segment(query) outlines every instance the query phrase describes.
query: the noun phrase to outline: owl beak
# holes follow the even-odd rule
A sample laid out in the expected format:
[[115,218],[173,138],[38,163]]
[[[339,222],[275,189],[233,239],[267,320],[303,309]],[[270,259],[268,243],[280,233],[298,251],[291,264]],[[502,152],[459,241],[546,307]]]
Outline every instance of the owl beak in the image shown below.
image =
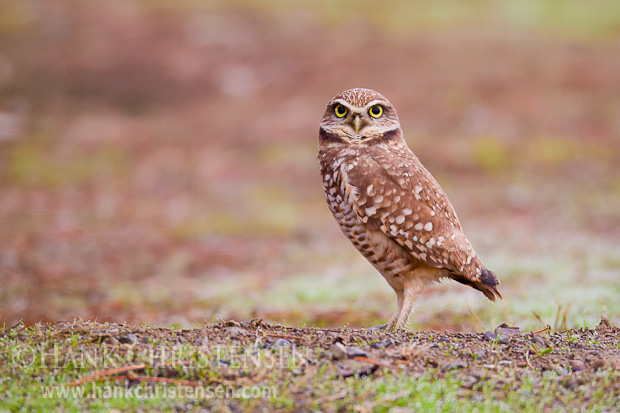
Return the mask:
[[353,125],[356,132],[357,134],[363,126],[362,123],[361,115],[357,114],[355,114],[353,120]]

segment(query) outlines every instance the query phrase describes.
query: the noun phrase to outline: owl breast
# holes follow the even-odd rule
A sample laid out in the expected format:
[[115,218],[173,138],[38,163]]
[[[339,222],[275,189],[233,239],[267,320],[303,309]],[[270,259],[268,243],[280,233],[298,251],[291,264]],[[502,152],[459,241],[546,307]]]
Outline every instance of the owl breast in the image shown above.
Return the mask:
[[398,278],[400,274],[410,271],[413,267],[412,257],[399,245],[370,223],[364,222],[359,216],[355,209],[354,194],[346,186],[346,172],[361,166],[356,162],[357,153],[350,156],[332,156],[327,152],[321,152],[319,156],[323,180],[324,193],[329,207],[344,234],[361,254],[384,276],[390,285],[396,287],[398,283]]

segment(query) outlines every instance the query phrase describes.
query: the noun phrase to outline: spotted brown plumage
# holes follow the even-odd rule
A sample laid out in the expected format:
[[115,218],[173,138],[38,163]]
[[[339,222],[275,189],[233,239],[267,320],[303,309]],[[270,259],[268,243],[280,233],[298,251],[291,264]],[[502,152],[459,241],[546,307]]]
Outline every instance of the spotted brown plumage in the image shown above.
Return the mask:
[[403,328],[419,295],[428,285],[442,278],[450,278],[479,290],[492,301],[501,296],[497,289],[499,282],[495,275],[484,267],[464,233],[453,206],[438,183],[408,147],[403,137],[396,111],[388,100],[377,92],[367,89],[350,89],[334,97],[328,104],[319,129],[319,158],[325,194],[329,207],[344,233],[356,247],[384,277],[397,294],[397,309],[387,328]]

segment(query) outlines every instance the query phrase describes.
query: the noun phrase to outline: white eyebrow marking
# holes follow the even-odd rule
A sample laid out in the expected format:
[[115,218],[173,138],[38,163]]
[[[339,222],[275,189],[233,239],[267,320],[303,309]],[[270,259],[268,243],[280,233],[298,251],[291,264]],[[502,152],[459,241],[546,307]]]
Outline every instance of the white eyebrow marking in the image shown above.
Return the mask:
[[344,106],[351,111],[362,110],[364,109],[353,105],[349,102],[340,98],[332,100],[328,106],[336,104],[340,104]]
[[382,100],[376,99],[367,104],[364,108],[365,109],[369,108],[375,105],[380,104],[383,106],[387,106],[386,102]]

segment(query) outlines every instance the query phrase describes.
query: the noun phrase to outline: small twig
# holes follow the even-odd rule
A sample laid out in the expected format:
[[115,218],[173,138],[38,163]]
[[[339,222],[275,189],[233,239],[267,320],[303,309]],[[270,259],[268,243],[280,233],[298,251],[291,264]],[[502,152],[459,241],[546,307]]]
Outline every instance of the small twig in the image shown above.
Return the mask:
[[294,336],[281,334],[265,334],[266,336],[271,337],[277,338],[292,339],[303,339],[303,337]]
[[17,331],[18,333],[21,332],[30,326],[33,322],[34,321],[31,321],[27,323],[21,328]]
[[142,365],[127,366],[96,372],[90,375],[81,378],[67,384],[67,386],[76,386],[89,381],[93,379],[98,380],[102,378],[106,380],[111,376],[118,374],[132,371],[145,369],[147,366],[144,364],[140,364]]
[[511,318],[509,309],[506,301],[502,301],[502,302],[504,309],[505,314],[509,325],[514,325]]
[[470,311],[470,312],[477,322],[482,330],[484,331],[485,329],[484,325],[482,321],[478,315],[475,312],[469,303],[468,301],[468,307]]
[[105,378],[106,381],[125,380],[143,381],[150,382],[158,382],[171,383],[186,386],[191,386],[198,387],[202,386],[203,383],[186,380],[176,379],[161,377],[142,376],[136,375],[130,375],[128,376],[114,376]]
[[569,303],[565,309],[563,314],[562,321],[559,329],[563,331],[567,329],[567,317],[568,311],[571,305],[570,301]]
[[[604,301],[599,297],[597,297],[597,300],[601,303],[602,307],[603,316],[606,318],[608,317],[607,312],[607,310]],[[1,320],[0,319],[0,324],[2,324]]]
[[540,316],[534,311],[532,309],[532,313],[537,320],[544,326],[545,326],[545,329],[548,325],[545,323],[544,323]]
[[161,377],[140,376],[136,375],[123,375],[119,376],[114,376],[102,377],[97,381],[116,381],[127,380],[157,382],[173,383],[175,384],[191,386],[198,387],[202,386],[202,383],[185,380],[165,378]]
[[342,392],[323,397],[315,401],[310,401],[312,402],[307,403],[307,405],[316,404],[314,403],[321,404],[330,402],[346,397],[348,393],[347,391],[342,391]]
[[534,367],[530,364],[529,355],[529,349],[527,352],[526,350],[525,357],[527,365],[529,368],[533,368]]
[[559,321],[562,309],[562,305],[556,300],[556,304],[558,307],[558,309],[555,316],[554,323],[554,330],[557,331],[558,331],[558,321]]
[[388,394],[387,396],[366,404],[367,405],[358,405],[354,407],[354,410],[362,413],[374,411],[376,407],[380,405],[390,401],[394,401],[407,396],[411,393],[411,390],[404,390],[398,393]]
[[[72,382],[67,384],[67,386],[75,386],[91,380],[105,380],[106,377],[114,376],[120,373],[123,373],[146,369],[148,367],[145,363],[140,365],[127,366],[96,372],[90,375],[83,377]],[[153,368],[183,365],[191,364],[191,361],[187,360],[185,361],[180,361],[172,363],[163,363],[157,364],[152,366]]]
[[537,334],[550,330],[550,325],[547,325],[546,327],[540,330],[534,331],[533,330],[531,334]]
[[357,357],[353,357],[354,360],[366,362],[382,367],[390,369],[396,369],[396,367],[394,366],[383,363],[369,358],[360,356],[355,356]]

